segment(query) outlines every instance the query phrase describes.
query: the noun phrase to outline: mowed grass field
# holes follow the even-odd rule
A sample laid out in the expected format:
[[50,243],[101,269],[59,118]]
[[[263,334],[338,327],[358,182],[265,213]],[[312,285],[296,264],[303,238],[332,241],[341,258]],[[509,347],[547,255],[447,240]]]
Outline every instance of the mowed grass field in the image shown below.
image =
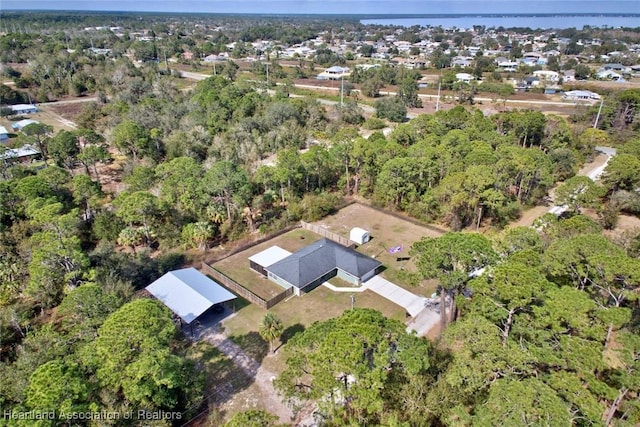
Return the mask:
[[[372,240],[356,248],[358,251],[378,259],[386,268],[380,275],[412,292],[428,296],[435,291],[437,284],[434,280],[426,281],[419,278],[414,257],[409,256],[409,251],[412,245],[424,237],[439,237],[442,233],[432,229],[424,227],[358,203],[354,203],[342,209],[335,214],[324,218],[315,224],[337,234],[348,238],[351,228],[359,227],[369,231]],[[389,248],[402,246],[402,250],[395,254],[389,254]]]
[[[351,228],[358,226],[370,231],[372,237],[371,241],[357,248],[357,250],[382,262],[385,268],[381,275],[416,294],[428,296],[435,291],[437,285],[436,281],[426,281],[419,278],[413,257],[408,254],[411,245],[423,237],[438,237],[441,233],[357,203],[345,207],[335,214],[320,220],[315,224],[348,238]],[[297,251],[322,237],[308,230],[296,229],[238,253],[212,265],[262,298],[270,298],[285,290],[249,268],[248,258],[272,246],[278,246],[291,252]],[[298,326],[303,328],[314,322],[338,316],[351,307],[351,292],[335,292],[321,286],[300,297],[291,297],[270,309],[282,319],[285,328]],[[236,314],[223,322],[230,336],[240,336],[256,330],[267,310],[251,304],[237,304],[238,310]],[[355,306],[373,308],[380,311],[388,317],[404,321],[405,314],[402,308],[370,291],[355,293]],[[402,246],[402,251],[397,254],[389,254],[388,249],[393,246]],[[331,283],[341,287],[341,282],[332,279]]]

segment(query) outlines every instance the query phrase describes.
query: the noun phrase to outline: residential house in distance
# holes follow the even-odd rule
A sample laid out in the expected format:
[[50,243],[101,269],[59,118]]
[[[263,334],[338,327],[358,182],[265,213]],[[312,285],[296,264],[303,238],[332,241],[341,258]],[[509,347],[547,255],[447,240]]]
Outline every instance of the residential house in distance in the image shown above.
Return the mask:
[[560,76],[558,72],[550,70],[537,70],[533,72],[533,76],[534,76],[540,79],[540,81],[549,84],[558,84]]
[[37,113],[38,111],[37,107],[35,105],[31,104],[16,104],[9,107],[11,108],[14,115],[28,114]]
[[462,68],[463,68],[472,66],[473,62],[473,58],[471,57],[459,56],[452,59],[451,66],[454,67],[458,66]]
[[213,54],[206,56],[203,60],[203,62],[208,63],[212,63],[223,62],[227,60],[228,58],[222,55],[218,55]]
[[38,123],[40,123],[38,121],[31,119],[25,119],[19,121],[12,124],[12,128],[15,130],[21,131],[23,128],[31,124]]
[[604,64],[601,69],[602,70],[608,71],[612,71],[616,72],[620,74],[628,73],[630,71],[629,67],[627,67],[621,64],[617,63],[611,63],[607,64]]
[[458,73],[454,76],[456,76],[457,81],[465,83],[470,83],[473,79],[474,81],[474,76],[468,73]]
[[321,80],[339,80],[344,77],[348,77],[350,74],[350,69],[347,67],[333,66],[328,68],[316,76],[316,79]]
[[617,72],[612,70],[613,69],[602,69],[596,73],[596,78],[603,80],[621,81],[625,81],[622,75]]
[[563,99],[575,101],[584,100],[596,100],[600,99],[600,95],[594,92],[586,90],[574,90],[568,91],[563,93]]
[[539,87],[541,82],[539,77],[534,76],[526,76],[522,82],[522,85],[516,88],[521,90],[528,91],[529,89]]

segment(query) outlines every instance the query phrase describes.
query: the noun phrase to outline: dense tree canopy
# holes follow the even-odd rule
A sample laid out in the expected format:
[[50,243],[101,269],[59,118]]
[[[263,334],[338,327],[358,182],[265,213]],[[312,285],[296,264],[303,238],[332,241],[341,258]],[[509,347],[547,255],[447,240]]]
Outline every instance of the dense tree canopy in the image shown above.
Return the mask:
[[345,418],[361,423],[379,423],[389,411],[404,419],[411,419],[412,414],[403,413],[402,405],[388,409],[390,392],[400,391],[415,380],[419,381],[427,379],[429,344],[409,334],[401,323],[387,319],[378,312],[368,309],[354,309],[337,318],[315,324],[294,337],[286,346],[287,368],[278,379],[276,385],[287,397],[316,400],[325,416],[338,419]]

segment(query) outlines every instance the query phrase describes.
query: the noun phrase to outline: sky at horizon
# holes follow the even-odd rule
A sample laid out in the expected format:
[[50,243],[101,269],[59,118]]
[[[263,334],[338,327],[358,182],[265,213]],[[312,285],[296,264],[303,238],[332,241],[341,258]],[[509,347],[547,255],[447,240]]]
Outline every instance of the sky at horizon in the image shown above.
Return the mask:
[[66,10],[142,12],[227,13],[270,14],[453,14],[529,13],[640,13],[640,0],[597,1],[593,0],[512,0],[468,1],[454,0],[401,0],[397,1],[383,0],[261,0],[237,0],[233,1],[209,0],[190,1],[168,0],[0,0],[0,10]]

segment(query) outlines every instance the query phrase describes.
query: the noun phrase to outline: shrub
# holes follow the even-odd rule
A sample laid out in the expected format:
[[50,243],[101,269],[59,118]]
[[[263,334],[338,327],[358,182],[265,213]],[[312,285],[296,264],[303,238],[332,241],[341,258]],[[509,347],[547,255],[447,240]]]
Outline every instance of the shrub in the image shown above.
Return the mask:
[[386,125],[385,121],[379,118],[375,117],[370,117],[372,118],[367,119],[362,125],[363,128],[369,130],[377,130],[382,129],[386,127]]

